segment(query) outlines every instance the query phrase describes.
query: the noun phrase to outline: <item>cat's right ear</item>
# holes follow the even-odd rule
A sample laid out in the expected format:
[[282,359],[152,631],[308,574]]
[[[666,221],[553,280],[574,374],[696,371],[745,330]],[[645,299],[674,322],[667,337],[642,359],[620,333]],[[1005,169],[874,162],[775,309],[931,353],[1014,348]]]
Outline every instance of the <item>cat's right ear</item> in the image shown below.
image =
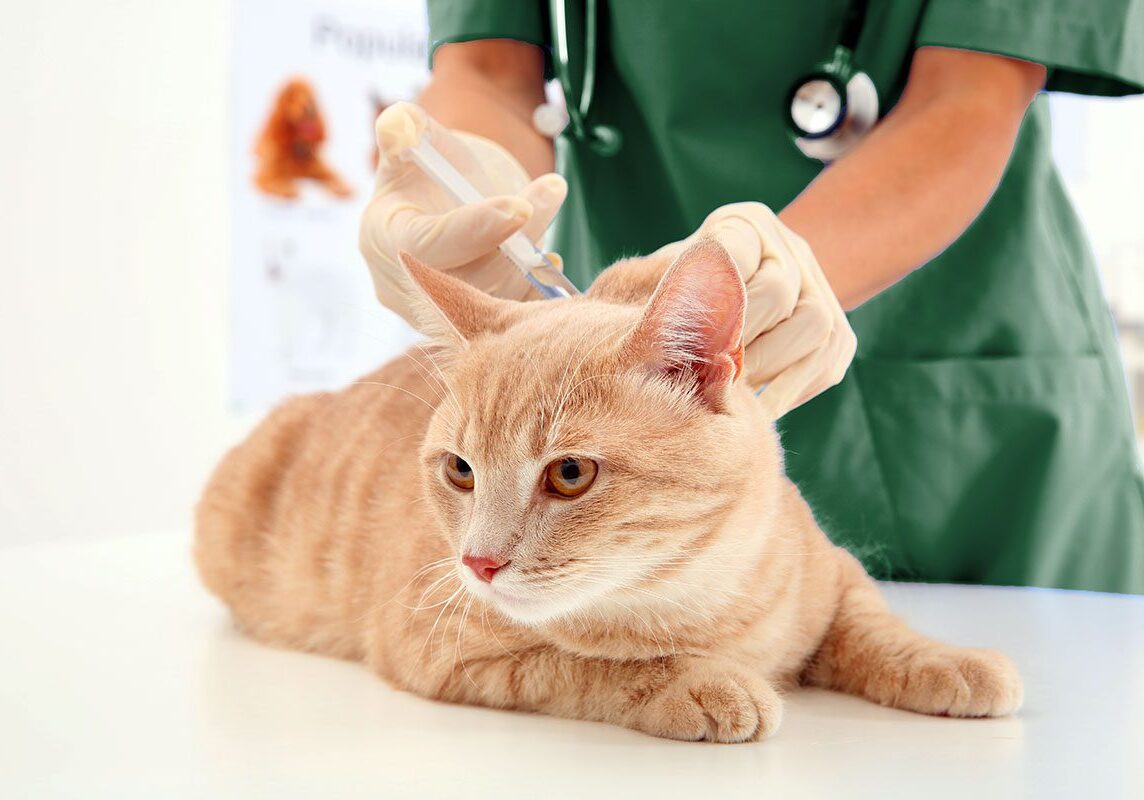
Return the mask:
[[499,332],[505,328],[515,303],[493,297],[462,281],[430,267],[403,250],[399,255],[406,277],[404,288],[414,317],[413,324],[420,332],[442,344],[462,345],[481,333]]

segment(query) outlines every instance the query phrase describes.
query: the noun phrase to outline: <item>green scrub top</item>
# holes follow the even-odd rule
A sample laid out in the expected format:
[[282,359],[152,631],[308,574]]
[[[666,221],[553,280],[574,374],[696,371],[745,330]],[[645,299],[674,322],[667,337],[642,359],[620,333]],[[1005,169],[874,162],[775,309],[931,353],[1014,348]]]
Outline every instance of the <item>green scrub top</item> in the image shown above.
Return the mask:
[[[1048,107],[1041,95],[1028,111],[1000,186],[979,217],[949,250],[849,315],[859,343],[856,358],[843,382],[780,421],[787,468],[831,538],[856,552],[876,576],[896,579],[1004,584],[1144,593],[1144,488],[1115,335],[1088,245],[1051,158]],[[728,203],[754,199],[780,210],[811,182],[823,166],[800,155],[785,126],[784,109],[791,86],[831,52],[849,3],[845,0],[613,0],[600,5],[598,84],[589,120],[616,125],[625,141],[615,157],[598,156],[577,140],[562,136],[558,154],[571,191],[558,223],[556,248],[580,286],[620,256],[647,252],[692,233],[711,210]],[[915,48],[932,45],[1002,54],[1047,65],[1047,90],[1118,96],[1144,90],[1144,0],[871,0],[855,61],[875,80],[885,113],[900,95]],[[485,38],[513,38],[551,49],[549,4],[535,0],[429,0],[431,45]],[[568,0],[574,80],[581,77],[583,0]]]

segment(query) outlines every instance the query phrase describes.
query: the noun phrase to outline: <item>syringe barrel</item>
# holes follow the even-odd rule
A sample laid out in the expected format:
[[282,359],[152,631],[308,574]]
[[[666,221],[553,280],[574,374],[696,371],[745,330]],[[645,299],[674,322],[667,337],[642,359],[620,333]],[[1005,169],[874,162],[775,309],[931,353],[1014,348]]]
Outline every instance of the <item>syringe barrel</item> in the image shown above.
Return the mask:
[[[543,252],[538,248],[521,232],[517,232],[504,241],[498,248],[545,298],[552,299],[576,295],[578,291]],[[484,199],[480,192],[429,142],[429,138],[426,134],[415,144],[407,148],[402,157],[411,160],[439,185],[447,191],[461,204],[477,203]]]

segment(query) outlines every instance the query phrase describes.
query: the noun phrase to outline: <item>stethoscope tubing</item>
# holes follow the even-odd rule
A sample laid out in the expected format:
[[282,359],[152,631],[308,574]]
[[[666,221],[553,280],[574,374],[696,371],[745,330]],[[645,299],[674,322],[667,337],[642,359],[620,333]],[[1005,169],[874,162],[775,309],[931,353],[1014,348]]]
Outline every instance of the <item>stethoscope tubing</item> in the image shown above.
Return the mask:
[[573,101],[573,87],[571,81],[571,58],[569,49],[566,0],[553,0],[552,9],[556,55],[554,65],[556,74],[564,95],[570,123],[577,138],[585,138],[587,134],[586,119],[590,108],[595,86],[597,35],[596,37],[597,7],[595,0],[587,0],[585,8],[585,58],[583,82],[578,103]]
[[[842,102],[839,117],[825,134],[809,136],[792,124],[789,112],[791,99],[805,83],[816,78],[831,79],[839,63],[852,64],[854,50],[864,27],[868,0],[851,0],[831,60],[817,65],[812,73],[795,83],[788,99],[788,127],[799,150],[809,158],[829,163],[853,147],[878,120],[878,102],[876,88],[867,74],[855,68],[851,74],[835,76],[843,78]],[[551,0],[550,10],[554,49],[553,68],[565,99],[566,119],[575,138],[585,143],[597,154],[612,155],[620,149],[622,138],[620,131],[612,125],[589,125],[588,120],[597,80],[598,32],[598,0],[585,0],[584,65],[579,98],[574,97],[571,73],[567,0]]]

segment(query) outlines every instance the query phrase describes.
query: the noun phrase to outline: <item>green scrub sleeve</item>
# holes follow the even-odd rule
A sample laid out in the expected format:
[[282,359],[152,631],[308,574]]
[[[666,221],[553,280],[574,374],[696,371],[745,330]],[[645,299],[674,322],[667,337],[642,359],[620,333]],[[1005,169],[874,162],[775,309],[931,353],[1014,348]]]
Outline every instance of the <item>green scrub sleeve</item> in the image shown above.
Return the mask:
[[549,60],[549,21],[545,3],[540,0],[428,0],[429,44],[429,59],[431,67],[435,49],[444,44],[496,38],[512,39],[540,46],[545,51],[546,73],[551,74]]
[[1094,95],[1117,96],[1144,92],[1144,0],[930,0],[923,11],[916,39],[916,46],[939,46],[993,53],[1043,64],[1048,68],[1046,90]]

